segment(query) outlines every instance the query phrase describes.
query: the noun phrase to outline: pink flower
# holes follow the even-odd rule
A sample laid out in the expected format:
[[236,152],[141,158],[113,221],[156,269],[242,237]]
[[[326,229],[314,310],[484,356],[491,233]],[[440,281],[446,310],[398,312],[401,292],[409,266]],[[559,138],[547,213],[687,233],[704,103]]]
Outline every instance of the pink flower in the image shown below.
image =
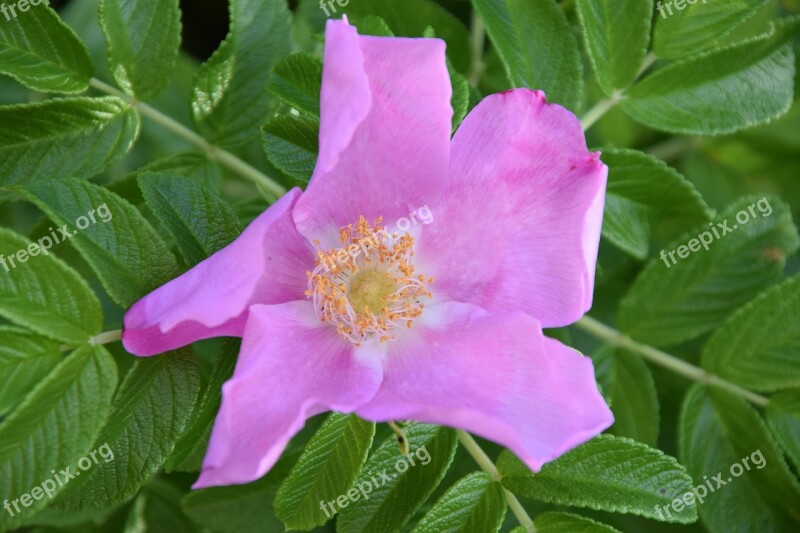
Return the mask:
[[223,386],[223,398],[197,487],[251,482],[266,473],[308,418],[328,410],[352,412],[375,422],[409,419],[461,428],[508,447],[533,470],[607,429],[614,419],[597,389],[591,360],[542,333],[542,327],[561,327],[576,321],[590,308],[608,169],[587,149],[579,122],[568,110],[547,103],[542,92],[519,89],[487,97],[468,115],[451,142],[451,90],[442,40],[359,36],[345,21],[328,22],[321,103],[320,152],[315,173],[306,191],[292,190],[254,221],[234,243],[134,304],[125,317],[124,345],[132,354],[153,355],[213,336],[235,336],[244,338],[234,377]]

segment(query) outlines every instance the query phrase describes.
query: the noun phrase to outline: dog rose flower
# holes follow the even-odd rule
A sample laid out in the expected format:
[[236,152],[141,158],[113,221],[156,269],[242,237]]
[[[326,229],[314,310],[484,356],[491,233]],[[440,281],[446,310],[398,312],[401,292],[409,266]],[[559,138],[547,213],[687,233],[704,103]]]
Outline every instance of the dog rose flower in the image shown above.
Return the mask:
[[461,428],[508,447],[533,470],[602,432],[614,419],[597,389],[591,360],[542,333],[542,328],[562,327],[579,319],[590,307],[608,171],[597,154],[588,152],[579,121],[566,109],[547,103],[542,92],[519,89],[487,97],[470,113],[451,140],[451,89],[442,40],[360,36],[346,21],[328,21],[321,100],[320,149],[315,173],[306,191],[291,190],[251,224],[234,243],[137,302],[126,315],[123,342],[130,353],[152,356],[209,337],[234,336],[244,339],[234,375],[223,387],[223,398],[197,488],[251,482],[267,472],[308,418],[328,410],[352,412],[375,422],[409,419]]

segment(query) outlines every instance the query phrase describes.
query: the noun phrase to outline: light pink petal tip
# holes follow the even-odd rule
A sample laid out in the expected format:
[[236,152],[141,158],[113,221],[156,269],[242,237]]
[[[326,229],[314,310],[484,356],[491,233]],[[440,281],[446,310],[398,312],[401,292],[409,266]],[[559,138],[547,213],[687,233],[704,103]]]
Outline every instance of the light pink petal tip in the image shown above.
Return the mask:
[[311,240],[320,238],[325,245],[335,241],[339,227],[355,222],[361,214],[371,221],[381,215],[388,221],[405,216],[412,210],[438,199],[443,187],[448,164],[452,114],[450,81],[446,65],[444,41],[436,39],[412,39],[359,36],[355,28],[343,21],[330,20],[327,25],[321,102],[320,153],[313,177],[294,214],[299,230]]
[[248,483],[263,476],[277,461],[290,439],[302,428],[309,417],[330,410],[348,412],[370,400],[380,385],[382,377],[381,356],[367,348],[356,350],[332,328],[320,323],[310,302],[293,302],[274,306],[253,306],[247,325],[242,347],[234,375],[223,387],[222,405],[216,420],[200,477],[192,488]]
[[574,322],[591,307],[596,259],[601,229],[607,171],[598,154],[588,152],[580,123],[572,113],[560,106],[547,104],[541,91],[519,89],[486,97],[468,116],[453,139],[444,205],[433,209],[437,220],[425,228],[419,252],[420,259],[436,277],[436,289],[449,299],[476,304],[490,311],[522,310],[538,319],[544,327],[560,327]]
[[559,342],[543,336],[539,324],[532,318],[520,312],[503,316],[493,315],[471,305],[450,303],[434,306],[426,311],[425,325],[414,325],[419,334],[399,339],[389,347],[381,390],[371,402],[356,411],[361,417],[377,421],[408,419],[457,427],[491,440],[509,448],[534,471],[538,471],[542,465],[599,434],[613,423],[613,416],[597,388],[591,360]]
[[124,319],[123,344],[128,352],[142,356],[153,355],[183,346],[202,339],[220,336],[241,336],[247,319],[248,309],[253,303],[279,303],[303,299],[307,284],[306,271],[315,262],[312,246],[297,232],[290,213],[301,193],[297,188],[288,193],[255,220],[233,243],[196,266],[143,298],[128,311]]

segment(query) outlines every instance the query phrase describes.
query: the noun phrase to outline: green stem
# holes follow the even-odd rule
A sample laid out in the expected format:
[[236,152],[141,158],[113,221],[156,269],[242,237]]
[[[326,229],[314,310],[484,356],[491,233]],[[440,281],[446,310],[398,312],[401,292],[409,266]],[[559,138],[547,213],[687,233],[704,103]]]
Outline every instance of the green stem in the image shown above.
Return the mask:
[[[122,330],[114,330],[100,333],[90,338],[86,344],[93,346],[103,345],[113,343],[121,340],[122,334]],[[65,344],[60,346],[60,350],[63,352],[75,349],[79,346],[73,345]]]
[[585,114],[581,121],[582,127],[585,132],[608,112],[624,99],[628,88],[634,84],[653,64],[658,58],[651,52],[646,55],[633,83],[632,82],[628,87],[618,90],[610,97],[600,101]]
[[592,318],[587,315],[577,322],[576,326],[609,344],[616,347],[627,349],[640,355],[651,362],[695,381],[715,386],[745,399],[758,406],[763,407],[768,404],[769,399],[711,374],[701,368],[688,363],[672,355],[647,345],[635,341],[618,331]]
[[477,86],[486,66],[483,62],[483,57],[486,37],[485,26],[481,18],[474,10],[471,22],[471,46],[473,58],[468,77],[469,83],[473,86]]
[[[486,454],[480,446],[472,437],[470,434],[462,430],[455,430],[461,444],[483,470],[490,475],[493,480],[499,482],[502,476],[497,469],[494,463]],[[536,531],[532,520],[514,494],[504,488],[504,492],[508,506],[519,522],[529,533],[535,533]]]
[[282,196],[287,191],[284,187],[273,180],[254,167],[227,151],[212,144],[196,133],[153,107],[141,102],[117,89],[93,77],[89,84],[94,88],[107,94],[115,96],[124,100],[133,108],[143,115],[179,136],[203,151],[207,158],[216,161],[245,178],[259,185],[277,197]]

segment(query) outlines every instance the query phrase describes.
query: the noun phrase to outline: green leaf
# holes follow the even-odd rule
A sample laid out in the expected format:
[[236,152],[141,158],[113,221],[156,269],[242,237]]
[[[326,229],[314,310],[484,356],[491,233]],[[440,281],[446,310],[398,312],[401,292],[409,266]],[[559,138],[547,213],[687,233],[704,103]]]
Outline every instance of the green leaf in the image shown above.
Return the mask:
[[[680,456],[697,484],[693,496],[705,498],[699,508],[701,519],[711,532],[749,531],[796,531],[800,521],[800,508],[796,505],[800,498],[800,489],[758,413],[745,401],[722,390],[708,388],[698,384],[686,396],[681,414],[680,429]],[[701,494],[706,487],[706,495]]]
[[497,532],[502,524],[505,516],[507,505],[503,488],[501,484],[492,480],[490,476],[483,472],[474,472],[461,479],[448,490],[425,515],[414,529],[413,533],[462,533],[480,532],[484,533]]
[[714,0],[710,2],[706,0],[694,1],[696,2],[680,2],[680,10],[676,2],[662,2],[658,4],[653,43],[654,52],[661,58],[681,58],[696,54],[713,47],[725,36],[744,23],[766,4],[767,0]]
[[[176,276],[178,272],[177,263],[165,243],[138,210],[126,201],[102,187],[88,182],[75,179],[36,181],[16,190],[35,204],[57,224],[76,224],[79,217],[85,216],[94,209],[98,213],[97,222],[74,234],[70,241],[94,270],[111,298],[123,308],[128,308],[140,298]],[[108,216],[102,218],[101,207]]]
[[139,131],[139,115],[120,99],[115,97],[90,98],[82,97],[72,97],[35,103],[0,107],[0,185],[8,185],[55,177],[90,177],[98,173],[123,156],[131,149]]
[[193,117],[196,125],[211,141],[227,148],[239,148],[257,139],[258,128],[268,117],[268,96],[265,90],[272,70],[278,60],[291,51],[291,15],[284,0],[231,0],[230,25],[231,29],[225,40],[211,57],[201,68],[195,81],[192,100]]
[[[503,477],[502,484],[516,494],[545,502],[582,507],[611,512],[625,513],[663,520],[656,512],[657,506],[667,504],[692,488],[691,480],[685,469],[673,458],[658,450],[626,438],[600,435],[551,462],[544,465],[540,472],[534,475],[523,463],[507,450],[501,453],[497,466]],[[690,523],[696,520],[696,507],[691,506],[682,514],[665,520],[670,522]]]
[[269,81],[268,89],[272,94],[299,111],[308,115],[319,118],[320,114],[320,100],[323,66],[322,61],[318,56],[308,53],[301,53],[288,56],[276,64]]
[[71,486],[60,500],[58,505],[71,510],[106,509],[126,501],[138,493],[141,488],[161,467],[171,453],[195,404],[200,385],[199,371],[196,358],[191,349],[182,349],[159,357],[138,359],[127,373],[114,398],[108,423],[97,440],[96,448],[107,443],[114,452],[114,460],[100,463],[87,475]]
[[765,412],[767,422],[776,439],[796,468],[800,469],[800,390],[793,390],[778,393],[771,397]]
[[61,353],[59,347],[59,343],[24,330],[0,325],[0,373],[3,377],[0,387],[0,417],[8,412],[40,381],[61,361]]
[[[695,338],[719,326],[736,309],[781,278],[786,257],[796,251],[800,243],[788,206],[773,196],[744,198],[727,209],[712,223],[701,226],[665,248],[659,258],[651,259],[621,302],[619,316],[619,325],[624,332],[644,343],[659,346],[674,344]],[[708,242],[708,250],[699,242],[701,238]]]
[[468,31],[461,21],[435,2],[431,0],[404,0],[400,2],[393,0],[349,0],[343,8],[336,0],[327,0],[318,8],[332,12],[329,16],[340,17],[342,13],[355,17],[374,15],[383,19],[395,35],[406,37],[420,37],[428,26],[435,27],[438,36],[447,43],[447,53],[458,71],[464,73],[470,69],[472,57]]
[[729,133],[775,119],[789,110],[794,96],[795,60],[791,40],[800,25],[800,16],[780,20],[767,34],[747,41],[699,55],[667,66],[648,76],[632,88],[621,104],[622,109],[634,119],[656,129],[674,133],[709,135]]
[[[71,28],[65,24],[49,5],[28,6],[24,13],[20,8],[20,3],[3,2],[4,15],[0,21],[0,73],[10,76],[27,87],[41,92],[78,93],[87,89],[93,73],[93,66],[86,47]],[[6,122],[0,118],[0,124]]]
[[694,185],[677,171],[655,157],[635,150],[625,149],[605,149],[602,154],[602,159],[609,167],[606,208],[604,216],[603,235],[619,248],[640,259],[646,259],[651,239],[650,220],[656,216],[679,216],[692,222],[700,222],[710,215],[710,209]]
[[543,90],[550,102],[558,103],[573,110],[578,108],[582,99],[583,69],[577,41],[561,6],[554,0],[541,0],[534,2],[527,0],[472,0],[474,7],[485,23],[486,29],[502,60],[508,77],[514,87],[524,87]]
[[228,245],[241,233],[243,229],[235,212],[220,196],[191,178],[165,172],[159,173],[145,172],[137,179],[147,204],[174,239],[181,255],[189,266],[193,266]]
[[102,325],[102,311],[98,300],[85,281],[71,268],[47,250],[60,242],[61,233],[54,229],[51,234],[38,240],[35,244],[7,229],[0,229],[0,315],[15,323],[57,340],[75,344],[85,343],[92,335],[100,332]]
[[451,105],[453,109],[452,128],[454,133],[469,112],[470,106],[470,85],[466,78],[457,72],[452,67],[448,66],[450,73],[451,84],[453,92],[451,100]]
[[194,533],[198,530],[182,512],[181,505],[181,491],[176,487],[160,479],[155,479],[148,483],[140,494],[134,501],[124,527],[124,533]]
[[361,17],[357,17],[349,21],[357,30],[360,35],[366,35],[390,37],[395,36],[386,22],[381,17],[373,15],[369,15]]
[[[56,481],[70,482],[62,471],[69,467],[72,476],[79,472],[78,463],[91,451],[108,414],[110,401],[117,383],[117,370],[111,355],[101,346],[91,347],[85,346],[65,358],[44,380],[40,382],[15,410],[0,423],[0,486],[4,487],[3,498],[17,499],[46,483],[53,496],[63,489]],[[40,497],[27,508],[20,506],[20,512],[13,517],[4,510],[0,515],[0,530],[5,530],[26,520],[48,503],[50,498]]]
[[711,373],[748,389],[769,392],[792,387],[800,387],[800,329],[797,325],[797,320],[800,315],[800,274],[760,295],[754,300],[738,310],[711,338],[705,347],[702,356],[702,366]]
[[575,514],[560,512],[548,512],[538,515],[534,520],[534,525],[538,533],[620,533],[615,528]]
[[99,12],[100,23],[109,45],[109,60],[111,73],[119,86],[126,92],[143,101],[158,94],[166,87],[175,68],[181,41],[181,14],[178,0],[152,0],[145,2],[134,0],[102,0]]
[[604,346],[592,355],[598,382],[601,384],[603,391],[610,401],[610,405],[615,419],[614,424],[609,431],[617,436],[628,437],[651,446],[656,446],[659,427],[659,405],[654,381],[651,372],[641,358],[625,350]]
[[[356,416],[332,413],[307,444],[299,460],[279,489],[274,504],[276,514],[286,525],[288,529],[310,530],[327,522],[332,516],[328,510],[323,511],[319,502],[334,500],[339,496],[347,493],[364,465],[375,434],[375,424],[361,419]],[[349,493],[358,495],[358,488],[353,488]]]
[[183,497],[182,505],[184,513],[200,526],[221,533],[234,533],[264,531],[284,531],[284,525],[275,515],[269,503],[274,499],[276,490],[275,482],[265,477],[251,484],[218,487],[190,492]]
[[173,453],[165,465],[165,469],[169,472],[173,471],[196,472],[201,470],[202,461],[207,450],[211,432],[221,403],[221,390],[224,383],[233,375],[240,347],[240,339],[228,339],[223,344],[209,376],[201,398],[192,413],[189,421],[186,425],[186,429],[176,445]]
[[319,148],[319,119],[290,115],[280,115],[273,118],[262,127],[263,148],[269,161],[277,168],[298,181],[307,182],[311,179],[316,165]]
[[276,532],[285,530],[285,526],[274,514],[271,503],[275,498],[275,494],[278,489],[278,483],[288,475],[291,464],[298,459],[295,451],[285,451],[267,475],[254,482],[242,485],[221,486],[191,491],[182,498],[183,512],[204,529],[222,533],[263,532]]
[[653,9],[653,0],[578,0],[576,6],[589,57],[599,84],[607,96],[611,96],[615,90],[624,88],[634,81],[644,61],[650,40],[650,34]]
[[[452,429],[426,424],[412,423],[404,427],[411,451],[408,456],[401,455],[396,437],[393,435],[384,441],[372,455],[353,486],[360,490],[357,498],[348,498],[335,507],[338,512],[337,529],[338,533],[371,533],[375,531],[394,531],[402,528],[437,487],[444,476],[454,456],[457,444],[455,433]],[[370,499],[361,498],[365,492]]]

